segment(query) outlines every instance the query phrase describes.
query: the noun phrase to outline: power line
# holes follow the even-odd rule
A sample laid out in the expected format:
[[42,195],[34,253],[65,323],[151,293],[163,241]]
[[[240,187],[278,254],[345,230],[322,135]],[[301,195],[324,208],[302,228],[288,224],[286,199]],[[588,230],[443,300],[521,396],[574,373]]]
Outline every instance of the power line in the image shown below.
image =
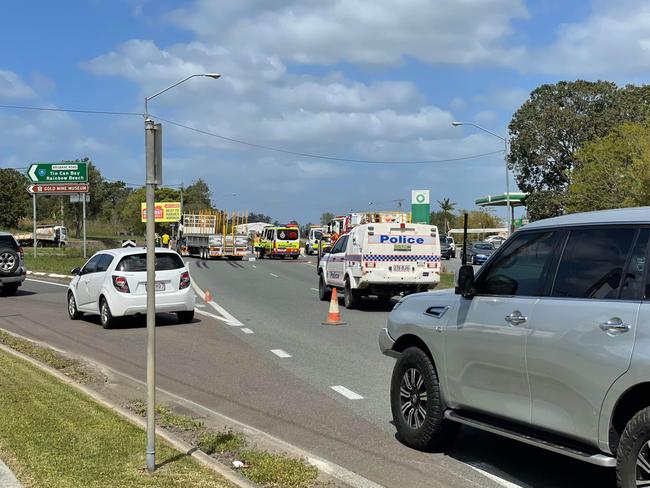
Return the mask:
[[[481,158],[502,153],[504,149],[485,153],[477,154],[454,158],[431,160],[403,161],[383,160],[367,160],[337,157],[289,150],[229,137],[218,134],[180,123],[151,114],[154,117],[171,125],[222,140],[259,149],[285,154],[323,160],[361,164],[398,165],[417,165],[443,163],[463,161]],[[11,105],[0,105],[0,108],[8,109],[74,113],[100,115],[139,116],[143,116],[143,113],[131,112],[107,111],[42,107]]]
[[135,116],[143,116],[143,113],[130,112],[108,111],[93,110],[73,109],[39,107],[29,106],[7,105],[0,105],[0,108],[8,109],[25,110],[52,112],[57,112],[76,113],[85,114],[108,115]]
[[304,157],[341,162],[346,162],[362,164],[404,165],[432,164],[439,163],[454,162],[474,159],[502,153],[503,149],[491,152],[455,158],[432,160],[410,161],[387,161],[367,160],[343,158],[293,151],[265,145],[228,137],[186,125],[167,119],[150,114],[157,119],[181,128],[227,141],[252,147],[281,153]]

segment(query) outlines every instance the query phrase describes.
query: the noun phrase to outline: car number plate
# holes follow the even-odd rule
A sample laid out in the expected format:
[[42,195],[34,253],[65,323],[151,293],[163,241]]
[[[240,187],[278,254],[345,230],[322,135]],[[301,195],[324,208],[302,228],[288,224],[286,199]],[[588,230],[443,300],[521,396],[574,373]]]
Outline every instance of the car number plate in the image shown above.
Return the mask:
[[[154,288],[156,292],[161,291],[165,291],[165,282],[161,281],[156,281],[155,284]],[[145,283],[145,290],[147,289],[147,285]]]
[[393,265],[393,271],[398,272],[406,272],[410,271],[410,265]]

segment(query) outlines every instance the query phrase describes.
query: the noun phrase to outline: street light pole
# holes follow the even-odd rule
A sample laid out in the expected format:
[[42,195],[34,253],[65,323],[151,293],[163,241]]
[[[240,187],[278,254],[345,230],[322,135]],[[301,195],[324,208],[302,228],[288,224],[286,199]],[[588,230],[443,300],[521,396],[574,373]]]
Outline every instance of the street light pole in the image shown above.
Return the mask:
[[156,173],[156,158],[162,158],[160,154],[156,155],[156,149],[155,145],[156,131],[161,129],[149,116],[148,107],[148,101],[194,77],[201,76],[217,79],[221,76],[215,72],[208,74],[193,74],[144,99],[144,117],[146,168],[146,206],[147,210],[146,229],[146,253],[147,281],[146,290],[147,302],[147,430],[146,463],[147,469],[151,474],[156,470],[155,457],[155,381],[156,377],[155,360],[156,333],[155,328],[155,192],[156,185],[160,180],[162,175]]
[[474,127],[504,141],[504,162],[505,166],[506,188],[507,223],[508,225],[507,232],[507,236],[510,236],[512,231],[512,212],[510,200],[509,181],[508,160],[507,162],[508,148],[508,139],[473,122],[463,122],[453,121],[452,126],[456,127],[465,125]]

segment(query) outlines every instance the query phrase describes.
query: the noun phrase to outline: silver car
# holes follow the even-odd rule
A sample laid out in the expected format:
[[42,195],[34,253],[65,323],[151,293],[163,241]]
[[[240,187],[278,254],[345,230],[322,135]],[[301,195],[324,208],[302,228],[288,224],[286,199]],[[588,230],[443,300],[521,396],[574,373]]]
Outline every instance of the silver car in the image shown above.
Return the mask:
[[404,444],[419,449],[440,449],[452,441],[462,423],[598,465],[616,468],[619,487],[650,486],[650,278],[647,264],[650,240],[650,207],[576,214],[530,223],[510,237],[475,275],[471,265],[460,268],[456,290],[421,293],[403,298],[391,313],[378,342],[383,353],[397,358],[391,382],[391,407],[398,435]]

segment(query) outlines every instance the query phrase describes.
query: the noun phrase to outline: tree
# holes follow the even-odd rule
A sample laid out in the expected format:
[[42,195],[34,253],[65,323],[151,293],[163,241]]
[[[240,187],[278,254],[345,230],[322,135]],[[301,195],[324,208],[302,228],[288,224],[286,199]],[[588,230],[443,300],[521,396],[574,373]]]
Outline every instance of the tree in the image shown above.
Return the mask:
[[28,216],[31,200],[26,191],[27,183],[25,176],[18,171],[13,169],[0,169],[0,229],[16,228],[20,219]]
[[448,198],[444,198],[443,200],[439,200],[437,201],[440,207],[442,213],[444,225],[444,232],[447,233],[450,228],[450,222],[454,216],[453,212],[456,204]]
[[[429,223],[436,226],[441,234],[448,232],[444,230],[446,228],[445,217],[442,211],[431,211],[430,216]],[[455,218],[452,214],[452,219]]]
[[593,139],[604,136],[615,126],[625,121],[642,120],[650,113],[650,88],[630,86],[619,88],[613,83],[604,81],[591,82],[578,80],[571,82],[562,81],[555,84],[545,84],[535,89],[528,100],[516,111],[509,126],[510,144],[508,163],[513,170],[520,190],[531,194],[527,201],[528,210],[532,220],[555,215],[563,212],[564,195],[571,180],[576,151],[585,143]]
[[454,228],[463,228],[464,224],[464,213],[468,213],[468,228],[476,229],[495,228],[503,227],[503,223],[499,217],[494,214],[492,209],[487,209],[483,208],[481,209],[468,211],[466,210],[460,210],[457,216],[455,217]]
[[[124,204],[122,211],[122,218],[123,222],[131,232],[138,234],[144,233],[145,223],[141,222],[141,204],[146,201],[146,187],[141,187],[130,194]],[[169,188],[163,187],[155,190],[155,202],[178,202],[180,198],[180,191]]]
[[335,218],[335,215],[333,213],[329,212],[324,212],[321,217],[320,219],[320,223],[323,225],[327,224],[328,223]]
[[606,136],[587,143],[576,153],[576,161],[566,200],[566,207],[569,212],[597,210],[633,206],[641,206],[650,204],[650,123],[625,123],[615,128]]
[[202,179],[198,179],[185,189],[183,193],[184,197],[184,202],[183,204],[184,210],[190,213],[197,212],[201,210],[207,210],[212,208],[211,199],[211,195],[212,193],[207,183]]
[[269,216],[261,213],[249,213],[249,216],[248,221],[251,222],[256,222],[271,223],[273,219]]

